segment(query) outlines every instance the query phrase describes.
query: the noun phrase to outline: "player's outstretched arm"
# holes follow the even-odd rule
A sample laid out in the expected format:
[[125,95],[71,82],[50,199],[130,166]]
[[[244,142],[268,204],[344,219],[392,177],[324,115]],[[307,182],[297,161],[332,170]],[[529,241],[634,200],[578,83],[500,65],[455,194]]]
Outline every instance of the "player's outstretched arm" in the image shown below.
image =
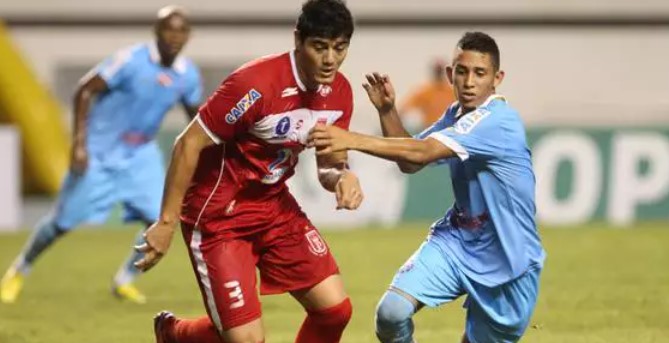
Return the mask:
[[423,140],[411,138],[387,138],[371,136],[343,130],[337,127],[332,126],[316,125],[310,133],[308,140],[308,146],[316,148],[316,155],[323,155],[340,151],[355,150],[385,159],[397,162],[407,162],[421,167],[438,160],[455,156],[455,152],[434,138],[428,138]]
[[73,143],[72,148],[70,165],[71,171],[77,174],[83,174],[87,168],[88,160],[88,155],[86,147],[86,143],[88,115],[92,99],[98,94],[108,89],[107,83],[98,74],[94,74],[87,78],[86,76],[81,80],[75,93],[74,100]]
[[[388,76],[375,73],[365,75],[367,82],[362,85],[366,91],[370,100],[377,110],[383,134],[384,137],[405,138],[410,138],[411,136],[406,130],[403,125],[397,110],[395,103],[395,93],[394,88]],[[422,169],[422,165],[416,164],[401,160],[396,161],[401,171],[405,173],[414,173]]]
[[196,118],[188,126],[178,137],[174,145],[165,182],[160,216],[158,221],[151,226],[145,233],[146,243],[136,248],[145,253],[144,257],[134,265],[142,271],[147,271],[160,261],[162,257],[167,251],[170,245],[174,230],[179,220],[183,198],[188,188],[197,165],[201,150],[214,143]]

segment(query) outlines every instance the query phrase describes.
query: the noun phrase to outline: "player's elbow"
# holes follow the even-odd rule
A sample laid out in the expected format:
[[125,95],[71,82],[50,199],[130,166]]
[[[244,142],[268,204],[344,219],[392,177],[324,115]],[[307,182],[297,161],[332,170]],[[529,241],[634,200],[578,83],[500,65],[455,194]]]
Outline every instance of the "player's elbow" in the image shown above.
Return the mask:
[[411,150],[405,155],[404,161],[414,165],[424,166],[430,163],[435,159],[429,145],[421,141],[420,143]]
[[76,88],[73,98],[74,103],[76,104],[81,102],[82,101],[90,99],[93,95],[93,94],[92,90],[87,87],[85,83]]
[[397,162],[398,166],[401,172],[405,174],[413,174],[421,170],[424,166],[419,164],[403,162]]

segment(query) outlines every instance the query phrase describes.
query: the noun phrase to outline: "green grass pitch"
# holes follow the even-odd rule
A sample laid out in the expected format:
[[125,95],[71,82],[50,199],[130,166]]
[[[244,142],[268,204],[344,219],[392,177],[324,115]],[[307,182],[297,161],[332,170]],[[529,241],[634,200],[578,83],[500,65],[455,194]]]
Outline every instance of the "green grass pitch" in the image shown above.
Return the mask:
[[[669,342],[669,229],[665,223],[641,225],[633,229],[613,229],[596,225],[557,229],[546,228],[541,230],[548,256],[536,311],[523,342],[566,343]],[[72,233],[48,251],[36,265],[18,302],[12,305],[0,305],[0,343],[137,342],[153,342],[152,317],[159,310],[170,309],[180,316],[200,316],[204,310],[183,243],[178,235],[167,257],[153,270],[141,278],[139,285],[149,297],[149,304],[141,306],[120,302],[110,296],[109,282],[118,265],[125,257],[135,232],[130,229],[116,230],[82,230]],[[328,231],[324,234],[337,258],[354,305],[354,316],[344,335],[343,342],[376,342],[373,331],[374,307],[396,270],[426,236],[426,225],[414,224],[391,230],[369,228],[355,231]],[[416,316],[417,338],[418,342],[458,342],[463,330],[464,314],[461,301],[440,308],[423,310]],[[288,296],[262,297],[267,343],[292,342],[303,316],[301,308]],[[27,232],[0,235],[0,268],[6,268],[27,238]]]

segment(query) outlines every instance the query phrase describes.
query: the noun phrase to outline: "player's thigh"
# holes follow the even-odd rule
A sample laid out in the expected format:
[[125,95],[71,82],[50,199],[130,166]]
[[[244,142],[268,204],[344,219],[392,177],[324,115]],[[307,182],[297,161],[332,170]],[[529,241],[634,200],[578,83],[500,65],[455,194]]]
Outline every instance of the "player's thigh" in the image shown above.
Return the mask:
[[241,239],[223,241],[210,234],[204,234],[196,229],[192,229],[186,225],[182,225],[182,231],[189,253],[194,270],[208,314],[216,327],[222,334],[234,328],[241,327],[254,321],[261,317],[261,310],[256,288],[256,271],[255,267],[257,259],[253,251],[253,242]]
[[159,214],[164,185],[165,177],[162,154],[156,144],[150,143],[140,148],[130,161],[128,167],[122,173],[122,184],[120,188],[121,195],[124,205],[124,221],[141,220],[147,222],[153,222],[157,220]]
[[469,295],[465,305],[467,309],[466,334],[471,343],[495,342],[506,343],[518,342],[529,324],[537,300],[540,269],[536,268],[529,271],[517,279],[497,287],[490,288],[475,284],[467,285]]
[[429,307],[435,307],[454,300],[465,293],[461,283],[461,272],[449,256],[442,251],[432,237],[423,243],[396,273],[391,283],[391,287],[415,299],[420,303]]
[[96,224],[103,223],[108,216],[114,204],[118,201],[117,184],[114,173],[106,169],[95,160],[91,158],[87,169],[84,174],[80,175],[69,172],[64,182],[57,200],[54,217],[57,226],[64,229],[71,229],[84,222]]
[[[340,273],[335,260],[327,244],[318,231],[307,218],[301,215],[282,226],[274,228],[263,234],[261,244],[263,249],[258,266],[260,271],[261,279],[261,294],[274,294],[290,292],[304,300],[310,299],[315,304],[323,305],[327,304],[336,305],[345,299],[346,296],[340,277],[331,277]],[[314,297],[320,298],[318,302]],[[313,288],[314,292],[309,293]]]

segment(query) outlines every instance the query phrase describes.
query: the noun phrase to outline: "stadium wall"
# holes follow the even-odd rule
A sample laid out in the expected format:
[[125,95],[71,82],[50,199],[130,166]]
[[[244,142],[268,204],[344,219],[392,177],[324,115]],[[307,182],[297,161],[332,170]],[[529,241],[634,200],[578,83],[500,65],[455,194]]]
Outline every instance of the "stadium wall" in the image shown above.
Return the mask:
[[[508,76],[500,90],[520,112],[529,127],[529,139],[533,148],[538,180],[538,214],[541,221],[553,224],[571,224],[600,219],[627,226],[637,220],[666,220],[669,213],[667,174],[669,170],[668,99],[665,94],[669,86],[669,66],[665,62],[669,54],[669,20],[646,17],[630,23],[587,21],[574,25],[555,23],[543,26],[534,16],[534,21],[491,24],[481,20],[458,24],[410,25],[394,26],[372,21],[358,27],[344,69],[354,87],[356,106],[352,128],[366,133],[379,133],[377,118],[360,85],[366,72],[380,71],[389,73],[401,98],[427,77],[428,65],[435,56],[448,56],[461,32],[479,28],[495,35],[502,48],[502,62]],[[409,177],[399,174],[392,164],[353,153],[351,164],[360,174],[367,196],[365,204],[358,212],[334,211],[334,199],[319,189],[312,156],[306,153],[291,186],[316,223],[345,227],[368,223],[393,224],[400,220],[432,220],[451,202],[449,180],[439,166]],[[56,25],[49,27],[22,22],[10,27],[14,38],[46,85],[55,91],[62,100],[64,113],[69,113],[69,99],[76,79],[95,63],[114,50],[137,41],[151,39],[147,23],[141,20],[118,26],[93,25],[89,26]],[[195,28],[193,39],[185,52],[201,65],[209,92],[231,70],[248,59],[283,50],[292,45],[291,26],[284,21],[252,26],[216,25],[215,19]],[[167,148],[174,135],[184,124],[183,115],[176,111],[170,114],[161,138]],[[667,12],[659,2],[655,5],[660,13]]]

